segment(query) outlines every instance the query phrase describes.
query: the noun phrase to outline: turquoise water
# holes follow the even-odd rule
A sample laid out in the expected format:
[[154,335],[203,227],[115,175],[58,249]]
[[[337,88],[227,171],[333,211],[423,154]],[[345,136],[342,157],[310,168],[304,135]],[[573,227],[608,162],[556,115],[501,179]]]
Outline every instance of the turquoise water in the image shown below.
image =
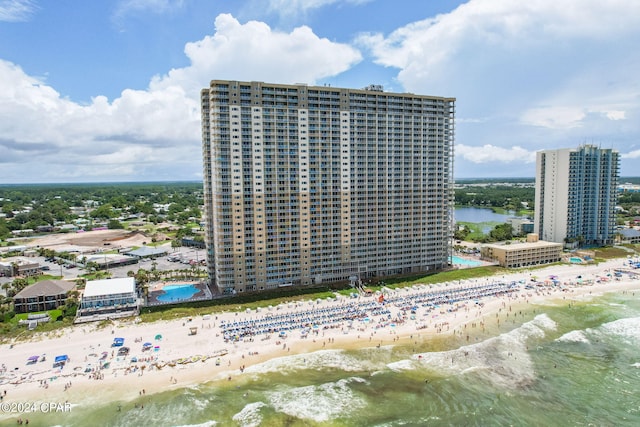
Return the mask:
[[451,263],[453,264],[469,266],[480,266],[482,263],[478,261],[470,260],[456,256],[452,256],[451,259]]
[[165,293],[156,298],[160,301],[166,302],[169,301],[175,301],[188,300],[199,291],[194,284],[176,284],[174,285],[167,285],[162,288]]
[[450,334],[428,339],[416,335],[403,345],[355,350],[326,350],[310,354],[286,357],[248,367],[243,374],[234,373],[233,380],[209,381],[205,377],[199,386],[147,395],[136,402],[122,402],[122,412],[116,410],[118,402],[108,402],[98,407],[74,407],[72,413],[30,417],[33,425],[94,426],[324,426],[509,426],[636,426],[640,417],[640,297],[640,292],[614,294],[564,306],[537,306],[527,311],[514,310],[508,320],[499,323],[488,320],[483,329],[472,328],[468,337]]
[[570,260],[571,263],[582,263],[583,260],[581,258],[575,257],[571,257]]

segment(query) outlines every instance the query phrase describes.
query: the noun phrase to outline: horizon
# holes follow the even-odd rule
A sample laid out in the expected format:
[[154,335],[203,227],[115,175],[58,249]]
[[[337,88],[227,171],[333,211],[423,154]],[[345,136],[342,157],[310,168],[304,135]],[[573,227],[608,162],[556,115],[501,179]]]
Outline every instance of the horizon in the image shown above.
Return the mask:
[[[100,185],[104,185],[149,184],[153,185],[158,184],[163,184],[202,183],[202,180],[188,180],[168,180],[146,181],[106,181],[100,182],[96,181],[78,182],[42,182],[4,183],[0,183],[0,188],[5,187],[30,186],[54,186],[59,185],[63,186]],[[475,177],[454,179],[454,183],[458,181],[488,181],[518,182],[518,180],[531,181],[535,181],[535,177],[524,177]],[[618,184],[624,184],[623,180],[640,180],[640,175],[636,176],[621,176]]]

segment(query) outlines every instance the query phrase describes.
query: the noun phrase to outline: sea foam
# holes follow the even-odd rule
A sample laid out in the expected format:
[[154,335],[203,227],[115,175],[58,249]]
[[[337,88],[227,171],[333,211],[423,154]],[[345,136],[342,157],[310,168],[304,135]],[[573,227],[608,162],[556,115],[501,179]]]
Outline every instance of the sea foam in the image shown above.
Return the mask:
[[533,363],[527,351],[527,340],[532,337],[540,338],[545,336],[546,331],[555,329],[557,324],[545,314],[541,314],[532,320],[511,331],[475,344],[464,346],[457,349],[448,351],[423,353],[414,355],[412,361],[405,360],[389,364],[388,367],[393,370],[404,370],[422,368],[435,369],[438,374],[451,375],[461,375],[473,373],[497,386],[505,388],[516,388],[529,386],[535,379],[535,373]]
[[363,379],[355,377],[318,385],[288,388],[282,388],[268,394],[267,398],[271,406],[276,410],[301,419],[308,419],[317,422],[327,422],[337,417],[347,415],[352,412],[366,406],[366,402],[353,391],[350,386],[350,382],[367,382]]
[[583,331],[579,330],[575,330],[567,333],[563,335],[555,340],[556,342],[581,343],[590,344],[589,340]]
[[282,357],[273,359],[254,365],[250,366],[245,369],[246,373],[260,374],[273,372],[284,373],[292,373],[296,371],[312,369],[319,370],[336,369],[348,372],[359,372],[383,367],[385,365],[376,366],[375,363],[368,358],[358,358],[342,350],[323,350],[315,352]]
[[640,343],[640,317],[620,319],[612,322],[606,323],[601,326],[601,330],[608,334],[612,334],[625,339],[631,344],[636,344]]
[[242,427],[257,427],[261,425],[263,418],[260,412],[261,408],[268,406],[263,402],[254,402],[249,404],[248,404],[238,413],[231,418],[238,423]]

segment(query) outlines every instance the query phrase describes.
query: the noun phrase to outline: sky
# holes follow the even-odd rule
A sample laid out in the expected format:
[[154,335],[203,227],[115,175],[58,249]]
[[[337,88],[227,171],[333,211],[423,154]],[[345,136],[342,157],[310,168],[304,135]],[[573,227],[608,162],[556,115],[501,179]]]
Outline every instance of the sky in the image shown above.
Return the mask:
[[458,179],[492,177],[534,177],[536,151],[592,144],[621,152],[621,176],[640,176],[640,0],[100,0],[0,0],[0,184],[202,180],[202,159],[199,93],[213,79],[242,80],[357,88],[379,83],[388,92],[403,92],[456,98],[454,178]]

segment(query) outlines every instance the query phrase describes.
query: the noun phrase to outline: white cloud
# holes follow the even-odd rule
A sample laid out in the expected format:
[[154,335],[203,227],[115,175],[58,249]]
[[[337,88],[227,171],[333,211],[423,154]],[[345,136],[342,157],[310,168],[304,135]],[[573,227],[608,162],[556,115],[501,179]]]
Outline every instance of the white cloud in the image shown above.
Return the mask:
[[277,81],[283,83],[304,83],[313,84],[319,79],[335,75],[347,70],[361,60],[361,54],[355,48],[318,37],[309,27],[303,26],[294,29],[289,33],[274,31],[264,22],[252,21],[242,24],[229,14],[220,14],[215,21],[215,34],[196,42],[188,43],[184,49],[192,64],[190,67],[171,70],[166,76],[154,78],[151,88],[163,87],[169,84],[177,84],[194,92],[207,85],[211,79],[231,79],[252,81]]
[[640,159],[640,149],[625,153],[621,153],[621,157],[624,159]]
[[626,117],[625,111],[616,110],[612,110],[610,111],[605,111],[604,113],[608,119],[613,120],[624,120]]
[[540,126],[555,129],[569,129],[583,126],[583,121],[589,114],[594,113],[612,121],[625,120],[627,112],[619,110],[608,110],[605,105],[600,109],[595,110],[578,106],[573,107],[553,106],[547,107],[537,107],[525,111],[521,117],[522,122],[534,126]]
[[500,0],[471,0],[448,13],[411,23],[388,34],[372,33],[360,35],[356,40],[357,45],[366,47],[378,64],[399,69],[397,80],[410,92],[457,97],[456,109],[458,117],[477,118],[486,116],[488,120],[461,120],[457,122],[456,133],[457,153],[472,162],[491,160],[481,152],[491,146],[496,160],[531,161],[532,157],[522,152],[522,160],[512,144],[540,149],[573,146],[588,138],[623,146],[640,134],[640,52],[636,47],[640,42],[640,2],[627,0],[546,0],[524,1]]
[[586,114],[584,110],[580,108],[560,107],[548,106],[550,107],[543,107],[533,108],[527,111],[522,115],[521,119],[524,123],[535,126],[539,126],[557,129],[579,127]]
[[166,75],[153,77],[147,90],[125,89],[113,102],[103,96],[94,97],[89,104],[83,105],[64,98],[43,80],[28,75],[17,65],[0,59],[0,150],[3,154],[0,158],[5,182],[11,177],[18,182],[32,182],[23,176],[25,170],[34,169],[46,179],[61,181],[119,179],[143,179],[148,175],[159,179],[165,170],[167,180],[177,176],[200,176],[201,169],[200,89],[207,86],[212,79],[237,79],[313,83],[318,79],[344,71],[360,60],[360,53],[351,47],[320,38],[307,27],[299,27],[288,33],[272,31],[265,23],[256,22],[240,23],[230,15],[220,15],[216,20],[216,30],[213,35],[186,45],[185,52],[192,63],[187,67],[172,70]]
[[527,150],[518,146],[507,148],[500,147],[489,144],[480,147],[476,146],[470,146],[462,144],[457,144],[455,148],[455,156],[475,164],[494,163],[534,163],[536,159],[536,152]]
[[0,22],[16,22],[27,21],[37,9],[36,6],[32,0],[0,0]]

